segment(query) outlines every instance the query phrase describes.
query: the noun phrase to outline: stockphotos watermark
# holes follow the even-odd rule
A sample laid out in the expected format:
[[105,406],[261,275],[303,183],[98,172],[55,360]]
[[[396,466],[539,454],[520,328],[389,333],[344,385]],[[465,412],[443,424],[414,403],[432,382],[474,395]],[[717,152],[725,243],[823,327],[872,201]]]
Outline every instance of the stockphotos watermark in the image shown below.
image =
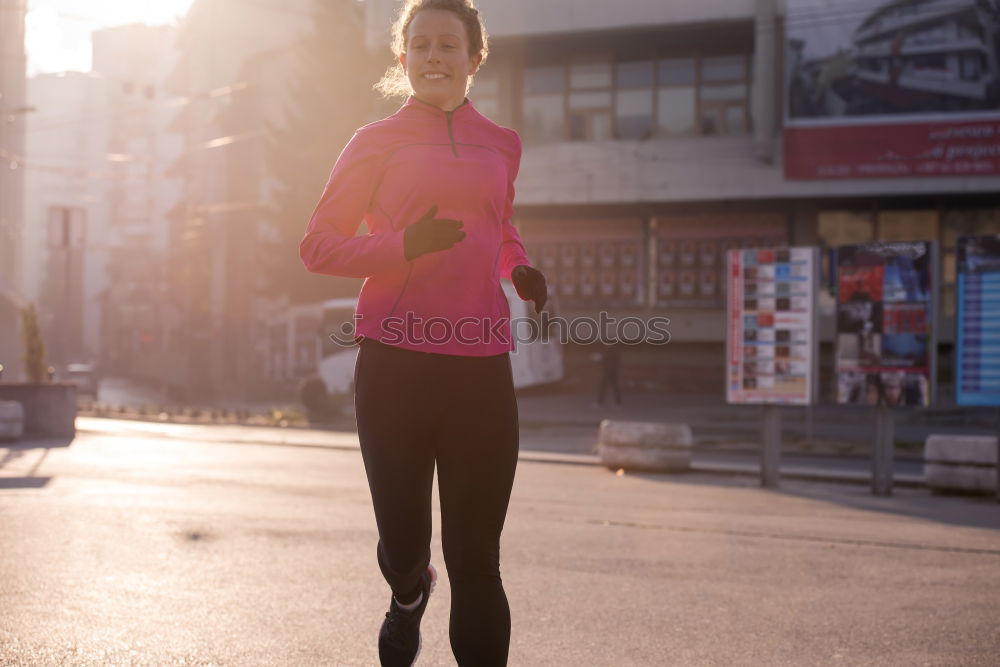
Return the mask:
[[[632,317],[617,318],[602,310],[597,317],[579,317],[569,320],[543,312],[537,317],[499,318],[466,317],[453,321],[443,317],[424,318],[412,312],[383,320],[381,342],[392,345],[443,345],[453,343],[472,346],[499,343],[507,346],[512,341],[522,345],[535,342],[568,344],[619,343],[630,345],[650,344],[663,346],[670,341],[669,318],[656,316],[648,318]],[[352,321],[345,322],[336,330],[328,334],[330,340],[340,346],[349,347],[357,344],[356,336],[357,324],[364,316],[357,314]]]

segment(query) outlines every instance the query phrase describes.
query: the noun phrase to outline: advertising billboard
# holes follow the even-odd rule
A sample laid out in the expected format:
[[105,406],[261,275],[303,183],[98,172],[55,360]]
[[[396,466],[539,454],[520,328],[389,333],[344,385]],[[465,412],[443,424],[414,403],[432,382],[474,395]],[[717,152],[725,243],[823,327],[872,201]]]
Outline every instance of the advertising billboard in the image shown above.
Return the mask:
[[788,0],[786,27],[786,56],[784,158],[787,179],[908,177],[958,175],[1000,175],[1000,0],[860,0],[846,4],[840,0]]
[[956,360],[955,367],[956,403],[960,405],[979,406],[1000,406],[1000,235],[979,237],[960,237],[957,242],[957,265]]
[[837,402],[841,404],[901,406],[930,406],[934,394],[936,369],[934,322],[936,299],[937,264],[936,245],[932,242],[877,242],[861,245],[841,246],[836,249],[837,284],[836,351]]
[[732,403],[761,403],[807,405],[815,402],[816,395],[818,326],[816,318],[817,268],[817,249],[806,247],[764,249],[737,249],[728,251],[727,360],[727,402]]

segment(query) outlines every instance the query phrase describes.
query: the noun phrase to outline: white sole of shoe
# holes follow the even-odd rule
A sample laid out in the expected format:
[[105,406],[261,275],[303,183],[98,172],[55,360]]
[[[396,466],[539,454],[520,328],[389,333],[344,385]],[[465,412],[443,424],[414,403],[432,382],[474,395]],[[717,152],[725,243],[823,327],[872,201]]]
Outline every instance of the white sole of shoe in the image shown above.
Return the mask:
[[[438,575],[435,567],[429,564],[428,568],[431,573],[431,580],[427,595],[429,604],[429,597],[435,588]],[[418,648],[413,661],[410,666],[411,667],[416,664],[417,660],[419,657],[422,647],[422,631],[418,636]]]

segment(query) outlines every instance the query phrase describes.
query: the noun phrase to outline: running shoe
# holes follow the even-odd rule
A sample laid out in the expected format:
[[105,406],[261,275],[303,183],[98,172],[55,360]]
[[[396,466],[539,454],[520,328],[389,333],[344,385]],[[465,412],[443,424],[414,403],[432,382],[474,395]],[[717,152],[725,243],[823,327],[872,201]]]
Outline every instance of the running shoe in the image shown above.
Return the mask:
[[411,611],[406,611],[398,607],[396,600],[392,597],[389,610],[386,614],[379,633],[379,656],[382,667],[409,667],[415,663],[420,651],[421,645],[420,623],[430,595],[436,583],[437,573],[434,566],[430,565],[420,579],[423,595],[420,605]]

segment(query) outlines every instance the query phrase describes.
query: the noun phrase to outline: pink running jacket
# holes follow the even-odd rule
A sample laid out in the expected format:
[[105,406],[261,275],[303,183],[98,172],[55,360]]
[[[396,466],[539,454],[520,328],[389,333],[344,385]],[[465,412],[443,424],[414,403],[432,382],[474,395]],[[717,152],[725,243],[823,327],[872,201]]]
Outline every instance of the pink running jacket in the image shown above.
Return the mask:
[[[518,233],[511,222],[515,182],[521,155],[521,142],[515,131],[500,127],[479,113],[468,100],[450,113],[411,97],[393,116],[360,128],[341,153],[300,244],[300,257],[310,273],[365,278],[356,313],[356,334],[406,349],[464,356],[488,356],[512,351],[509,307],[499,282],[520,264],[530,264]],[[408,262],[403,253],[403,229],[421,218],[433,204],[438,206],[436,217],[462,220],[466,237],[451,249],[429,253]],[[363,218],[371,233],[355,237]]]

